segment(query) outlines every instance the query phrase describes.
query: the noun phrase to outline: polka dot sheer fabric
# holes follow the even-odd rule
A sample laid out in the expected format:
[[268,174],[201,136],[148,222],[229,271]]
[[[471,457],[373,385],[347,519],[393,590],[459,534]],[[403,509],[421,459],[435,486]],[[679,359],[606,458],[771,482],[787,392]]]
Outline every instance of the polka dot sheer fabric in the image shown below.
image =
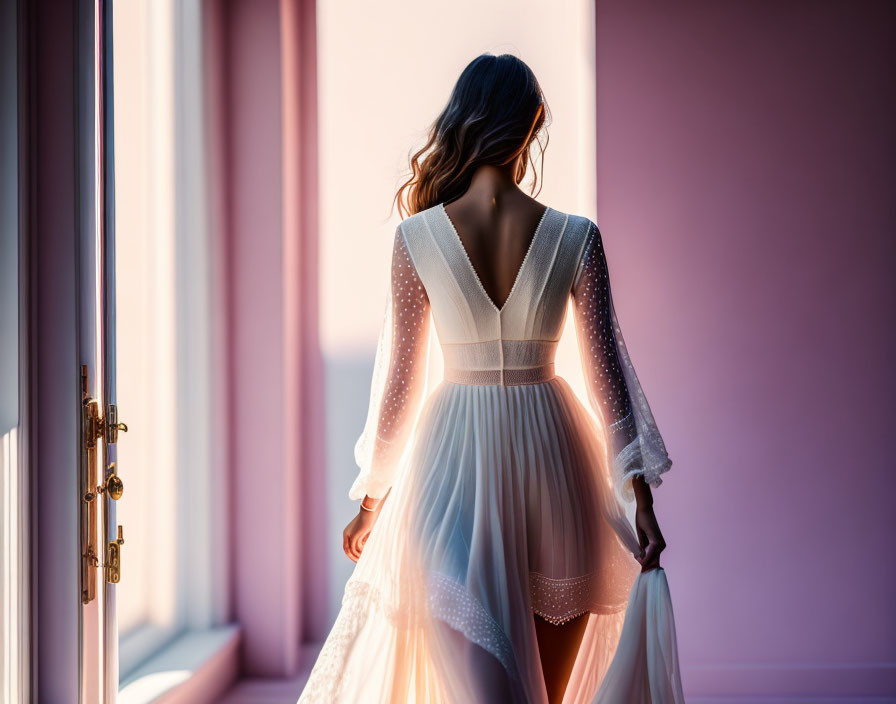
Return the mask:
[[590,402],[604,422],[613,459],[614,479],[621,496],[627,501],[633,500],[632,479],[638,475],[655,488],[663,482],[660,475],[670,469],[671,461],[630,359],[613,306],[608,269],[600,232],[596,224],[590,223],[582,261],[572,291],[580,351]]
[[349,492],[350,499],[363,499],[365,494],[373,498],[382,498],[391,486],[397,466],[416,421],[426,382],[430,325],[430,307],[426,292],[413,264],[399,228],[395,234],[391,264],[391,283],[374,366],[374,373],[367,424],[356,444],[355,458],[361,470]]
[[[607,267],[597,226],[586,218],[546,208],[505,302],[500,308],[488,296],[442,203],[403,220],[392,243],[391,283],[375,361],[367,420],[354,449],[359,470],[348,496],[386,498],[346,587],[340,611],[312,670],[300,702],[547,702],[536,637],[535,617],[560,625],[587,613],[586,630],[564,702],[681,702],[674,625],[664,570],[642,573],[634,556],[640,550],[632,518],[631,478],[640,473],[655,487],[671,465],[626,350],[612,304]],[[554,358],[568,311],[572,309],[591,412],[555,370]],[[435,332],[446,366],[440,379],[427,376],[430,333]]]
[[[598,225],[588,220],[586,241],[570,294],[574,302],[575,323],[590,405],[603,421],[612,453],[615,487],[627,503],[634,499],[631,483],[634,476],[640,475],[655,488],[663,482],[660,475],[670,469],[671,461],[626,348],[612,300],[607,262]],[[391,265],[391,284],[375,360],[367,422],[355,446],[355,458],[360,470],[349,492],[350,499],[382,498],[391,486],[397,467],[415,425],[426,387],[431,306],[399,227],[394,235]],[[489,368],[460,373],[457,378],[478,379],[495,384],[494,369]],[[538,381],[542,367],[532,363],[525,368],[509,370],[523,380],[529,370]],[[547,354],[553,355],[557,341],[524,341],[529,350],[547,346]],[[457,354],[454,344],[446,353],[446,359]],[[449,367],[445,378],[451,379],[455,368]],[[515,341],[503,340],[505,348]],[[476,346],[468,343],[464,350]],[[539,361],[545,354],[539,350]]]

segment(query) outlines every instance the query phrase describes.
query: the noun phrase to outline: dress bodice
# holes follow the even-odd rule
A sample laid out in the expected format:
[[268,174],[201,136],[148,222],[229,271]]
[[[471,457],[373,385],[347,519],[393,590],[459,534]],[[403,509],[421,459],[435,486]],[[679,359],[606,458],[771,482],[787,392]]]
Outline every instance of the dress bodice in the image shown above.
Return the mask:
[[535,383],[552,377],[554,356],[563,328],[571,288],[587,237],[590,221],[583,217],[566,214],[548,207],[541,218],[505,303],[499,308],[487,294],[443,205],[439,204],[405,219],[401,226],[409,256],[426,291],[445,362],[447,380],[453,380],[511,385],[517,383]]
[[349,492],[350,498],[381,497],[388,491],[416,422],[427,387],[427,361],[431,323],[435,327],[445,360],[445,381],[470,385],[518,386],[545,383],[554,378],[553,360],[571,301],[590,406],[601,421],[613,459],[615,481],[622,497],[632,501],[631,479],[638,474],[657,487],[671,463],[629,357],[613,306],[608,271],[599,229],[591,219],[547,208],[534,234],[506,302],[499,308],[486,292],[442,203],[411,215],[397,227],[393,248],[390,292],[376,356],[367,422],[354,450],[361,471]]

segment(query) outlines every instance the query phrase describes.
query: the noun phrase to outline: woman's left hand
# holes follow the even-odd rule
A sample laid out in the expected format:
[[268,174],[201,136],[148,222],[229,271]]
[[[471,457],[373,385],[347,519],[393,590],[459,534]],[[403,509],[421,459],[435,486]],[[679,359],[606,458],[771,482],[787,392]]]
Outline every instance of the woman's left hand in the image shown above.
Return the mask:
[[660,569],[660,553],[665,549],[666,544],[659,527],[652,505],[643,507],[639,506],[636,511],[636,523],[637,535],[641,551],[640,555],[635,556],[636,560],[642,565],[642,573],[654,569]]

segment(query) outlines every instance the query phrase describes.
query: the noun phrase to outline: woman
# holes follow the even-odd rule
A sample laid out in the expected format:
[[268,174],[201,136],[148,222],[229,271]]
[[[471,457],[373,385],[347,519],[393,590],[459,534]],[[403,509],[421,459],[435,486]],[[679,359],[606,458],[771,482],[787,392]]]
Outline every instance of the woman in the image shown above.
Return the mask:
[[[530,67],[514,56],[485,54],[472,61],[462,73],[426,144],[411,160],[412,174],[396,195],[400,212],[411,212],[397,228],[393,245],[390,299],[378,349],[367,424],[354,450],[361,470],[348,495],[361,501],[358,514],[344,530],[344,550],[357,564],[347,584],[340,612],[299,702],[576,702],[681,701],[671,608],[659,559],[665,544],[655,516],[651,491],[671,464],[627,354],[613,310],[600,232],[592,221],[543,206],[518,188],[529,167],[529,152],[548,120],[545,100]],[[553,358],[571,296],[593,417],[554,371]],[[431,317],[445,358],[445,378],[427,393],[427,357]],[[636,501],[634,530],[623,506]]]

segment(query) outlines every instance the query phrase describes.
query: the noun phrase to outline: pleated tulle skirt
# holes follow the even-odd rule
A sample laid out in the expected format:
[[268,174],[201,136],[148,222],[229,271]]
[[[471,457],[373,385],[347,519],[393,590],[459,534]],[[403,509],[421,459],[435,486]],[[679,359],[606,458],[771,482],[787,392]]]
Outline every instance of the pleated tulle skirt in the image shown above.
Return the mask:
[[[614,493],[602,436],[593,419],[562,377],[540,383],[520,386],[470,385],[443,382],[427,397],[410,449],[345,590],[341,610],[313,668],[300,702],[412,702],[417,703],[548,702],[539,657],[533,613],[557,625],[586,612],[590,614],[564,703],[591,703],[605,679],[619,681],[619,692],[628,692],[648,654],[643,633],[631,633],[628,652],[607,672],[619,644],[629,599],[638,596],[637,611],[664,609],[665,575],[660,569],[639,575],[636,534]],[[639,629],[637,618],[629,617],[626,629]],[[600,701],[614,701],[613,695],[601,691]]]

